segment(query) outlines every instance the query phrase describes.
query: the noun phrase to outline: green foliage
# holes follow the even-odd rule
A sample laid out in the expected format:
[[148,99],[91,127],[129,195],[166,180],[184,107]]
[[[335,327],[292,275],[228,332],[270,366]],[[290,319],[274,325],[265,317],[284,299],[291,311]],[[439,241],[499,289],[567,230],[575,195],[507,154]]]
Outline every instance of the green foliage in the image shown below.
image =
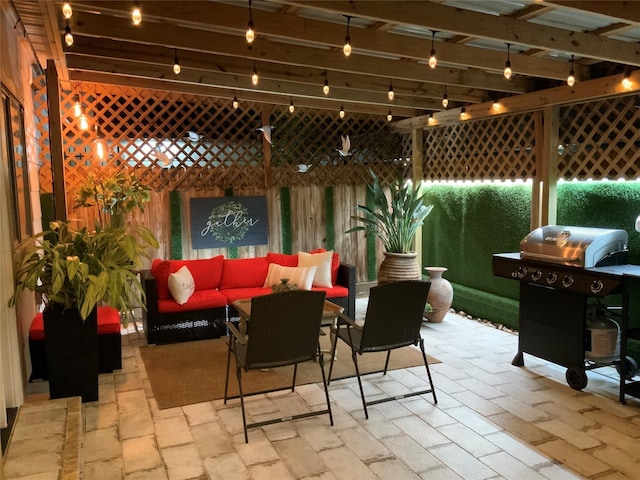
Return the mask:
[[[105,302],[127,315],[136,306],[145,304],[144,293],[136,272],[141,266],[141,257],[147,256],[146,247],[158,248],[158,243],[149,230],[143,228],[137,231],[135,236],[121,227],[107,227],[103,229],[98,225],[95,232],[89,232],[86,228],[76,229],[61,220],[50,223],[50,231],[42,232],[27,239],[20,246],[16,254],[21,258],[16,275],[17,280],[15,291],[9,302],[9,306],[14,306],[25,289],[41,294],[46,303],[58,303],[66,309],[77,308],[84,320],[99,302]],[[53,236],[55,241],[48,240]]]
[[125,215],[137,209],[144,210],[144,204],[150,200],[150,188],[142,183],[133,173],[118,172],[114,175],[103,180],[90,175],[85,183],[77,192],[74,208],[97,206],[98,212],[99,224],[103,226],[108,224],[114,227],[120,227],[124,225],[124,219]]
[[393,253],[410,253],[416,232],[423,224],[433,207],[432,205],[424,205],[423,196],[418,189],[414,189],[410,183],[406,182],[401,178],[392,183],[389,187],[390,193],[390,200],[387,199],[385,190],[374,173],[370,171],[373,182],[367,186],[373,197],[373,208],[367,205],[359,205],[355,208],[365,216],[351,216],[357,221],[364,224],[350,229],[346,233],[365,231],[379,237],[386,251]]

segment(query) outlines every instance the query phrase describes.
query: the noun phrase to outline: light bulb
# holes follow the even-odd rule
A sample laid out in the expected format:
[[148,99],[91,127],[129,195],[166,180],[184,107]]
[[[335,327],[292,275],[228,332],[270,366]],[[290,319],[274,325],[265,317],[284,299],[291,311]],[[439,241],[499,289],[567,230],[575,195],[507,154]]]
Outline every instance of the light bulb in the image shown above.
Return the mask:
[[91,150],[94,156],[99,160],[104,160],[108,156],[109,152],[109,147],[106,141],[103,136],[99,124],[96,127],[96,137],[93,141],[91,145]]
[[234,96],[232,104],[233,108],[236,109],[239,107],[239,102],[236,96]]
[[250,44],[254,42],[255,38],[255,34],[254,25],[252,21],[250,20],[248,24],[248,28],[245,34],[246,42]]
[[624,77],[622,81],[622,86],[624,90],[631,90],[632,88],[632,83],[629,77],[629,76],[628,72]]
[[495,111],[498,111],[500,108],[500,103],[496,100],[495,100],[492,105],[492,109]]
[[435,69],[437,65],[437,62],[436,53],[434,49],[432,49],[430,53],[430,57],[428,63],[430,68]]
[[508,81],[512,76],[511,62],[507,61],[506,64],[504,71],[504,76]]
[[571,70],[569,75],[567,78],[567,85],[571,87],[575,84],[575,77],[574,72],[575,71]]
[[177,58],[176,58],[174,62],[175,62],[173,66],[173,70],[176,75],[180,74],[181,70],[181,67]]
[[81,116],[83,112],[82,106],[80,102],[79,95],[75,94],[73,98],[74,102],[73,108],[74,116],[77,118]]
[[433,125],[435,122],[435,120],[433,116],[433,113],[430,113],[428,119],[428,123],[429,125]]
[[464,120],[467,118],[466,109],[465,107],[462,107],[460,111],[459,119]]
[[142,20],[141,10],[139,5],[137,1],[135,2],[134,3],[134,7],[132,11],[132,21],[134,25],[140,25],[140,24]]
[[350,56],[352,52],[352,48],[350,42],[350,37],[347,35],[345,39],[345,43],[343,47],[343,52],[346,57],[348,57]]
[[82,131],[88,130],[89,126],[88,118],[87,117],[85,113],[82,113],[78,120],[80,130],[84,130]]
[[65,32],[64,39],[67,46],[72,46],[74,42],[74,39],[70,28],[68,22],[65,28]]
[[387,121],[391,122],[393,118],[391,111],[390,110],[387,116]]
[[290,104],[288,108],[290,113],[294,113],[295,109],[295,107],[292,100],[291,100]]
[[391,84],[390,84],[388,92],[388,98],[391,102],[394,99],[395,95],[395,93]]
[[71,18],[73,12],[69,2],[65,2],[63,5],[62,10],[63,16],[67,19]]
[[328,95],[330,91],[330,89],[329,84],[327,79],[325,79],[324,86],[323,84],[322,90],[325,95]]
[[345,113],[344,108],[342,105],[339,113],[340,118],[343,119],[345,117]]
[[448,97],[446,93],[445,93],[442,100],[442,106],[446,109],[449,103]]
[[258,74],[256,70],[254,70],[251,79],[252,83],[255,87],[258,83],[259,79]]

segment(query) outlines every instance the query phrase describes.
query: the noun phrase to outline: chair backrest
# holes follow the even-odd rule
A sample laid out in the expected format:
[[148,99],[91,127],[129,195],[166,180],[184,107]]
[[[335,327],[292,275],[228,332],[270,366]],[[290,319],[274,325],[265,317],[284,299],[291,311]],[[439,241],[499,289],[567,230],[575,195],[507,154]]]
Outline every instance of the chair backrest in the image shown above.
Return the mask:
[[360,347],[362,351],[381,350],[412,344],[417,344],[420,338],[420,330],[430,285],[429,281],[408,280],[387,283],[371,288]]
[[246,368],[263,368],[296,363],[313,359],[317,353],[319,335],[326,293],[321,291],[313,291],[296,290],[285,292],[253,297],[252,301],[248,343],[247,347]]

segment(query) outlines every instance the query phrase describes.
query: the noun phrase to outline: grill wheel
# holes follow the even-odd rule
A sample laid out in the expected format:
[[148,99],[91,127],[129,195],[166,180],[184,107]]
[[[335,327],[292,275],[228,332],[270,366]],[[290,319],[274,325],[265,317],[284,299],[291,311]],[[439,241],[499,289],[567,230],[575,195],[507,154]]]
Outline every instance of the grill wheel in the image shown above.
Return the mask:
[[588,379],[584,368],[578,368],[572,367],[567,369],[566,374],[566,380],[568,384],[572,389],[580,391],[586,387],[588,382]]

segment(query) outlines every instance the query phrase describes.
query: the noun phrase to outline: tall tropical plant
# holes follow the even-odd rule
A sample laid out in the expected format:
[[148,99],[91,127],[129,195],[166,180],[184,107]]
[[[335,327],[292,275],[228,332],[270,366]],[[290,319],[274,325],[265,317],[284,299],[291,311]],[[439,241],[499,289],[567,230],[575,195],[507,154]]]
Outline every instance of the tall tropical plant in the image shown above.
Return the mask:
[[366,186],[372,195],[373,209],[365,205],[357,205],[356,209],[365,215],[361,216],[356,215],[351,218],[362,224],[347,230],[346,234],[358,231],[364,231],[379,237],[386,251],[392,253],[410,253],[413,246],[413,241],[417,230],[421,227],[434,206],[424,204],[424,196],[408,182],[401,177],[389,185],[389,200],[384,188],[375,173],[371,172],[372,182]]

